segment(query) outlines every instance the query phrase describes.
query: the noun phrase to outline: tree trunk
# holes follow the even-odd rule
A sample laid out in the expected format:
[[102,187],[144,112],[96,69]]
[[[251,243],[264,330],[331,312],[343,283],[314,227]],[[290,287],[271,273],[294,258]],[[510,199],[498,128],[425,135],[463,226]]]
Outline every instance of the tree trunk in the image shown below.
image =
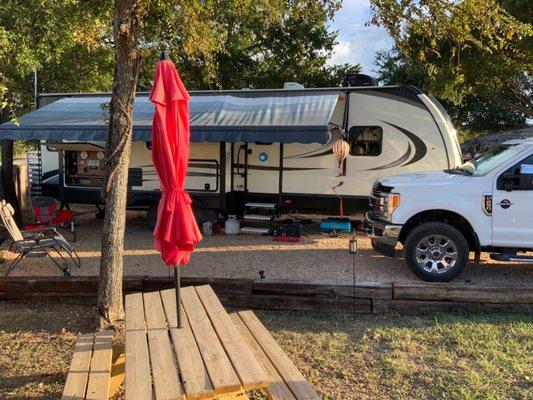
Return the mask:
[[141,20],[141,0],[116,0],[113,32],[115,49],[115,66],[113,92],[110,107],[110,120],[107,143],[105,151],[104,180],[103,192],[106,202],[101,251],[98,309],[101,327],[106,328],[117,325],[124,317],[122,285],[123,273],[123,247],[125,228],[128,172],[132,132],[132,111],[140,64],[140,53],[138,47],[138,38]]

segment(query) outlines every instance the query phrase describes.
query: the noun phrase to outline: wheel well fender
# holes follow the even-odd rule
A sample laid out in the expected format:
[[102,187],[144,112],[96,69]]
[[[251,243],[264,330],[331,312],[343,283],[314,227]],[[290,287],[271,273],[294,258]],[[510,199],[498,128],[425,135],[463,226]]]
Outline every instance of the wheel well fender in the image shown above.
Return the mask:
[[404,224],[400,233],[399,241],[403,244],[411,231],[417,226],[427,222],[444,222],[454,227],[462,233],[465,237],[469,246],[470,250],[478,252],[481,248],[478,236],[469,221],[464,217],[458,213],[447,210],[427,210],[414,215]]

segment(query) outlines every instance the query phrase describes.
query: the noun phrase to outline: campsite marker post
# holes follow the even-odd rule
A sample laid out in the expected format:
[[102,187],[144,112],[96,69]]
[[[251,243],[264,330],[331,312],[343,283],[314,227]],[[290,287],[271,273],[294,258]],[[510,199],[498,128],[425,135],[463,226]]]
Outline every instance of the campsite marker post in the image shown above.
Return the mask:
[[353,281],[353,306],[354,320],[356,316],[356,275],[355,271],[356,257],[355,257],[357,253],[357,240],[355,237],[355,233],[354,231],[352,239],[350,239],[349,244],[349,251],[352,256]]

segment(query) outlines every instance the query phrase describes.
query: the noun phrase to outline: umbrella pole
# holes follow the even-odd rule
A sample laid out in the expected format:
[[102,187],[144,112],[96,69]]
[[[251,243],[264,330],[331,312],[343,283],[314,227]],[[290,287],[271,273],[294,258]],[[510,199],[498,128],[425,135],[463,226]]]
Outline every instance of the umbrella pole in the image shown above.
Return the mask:
[[181,295],[180,291],[181,287],[180,280],[180,268],[176,265],[174,269],[175,286],[176,302],[177,322],[177,326],[178,328],[182,328],[182,314],[180,305],[181,303]]

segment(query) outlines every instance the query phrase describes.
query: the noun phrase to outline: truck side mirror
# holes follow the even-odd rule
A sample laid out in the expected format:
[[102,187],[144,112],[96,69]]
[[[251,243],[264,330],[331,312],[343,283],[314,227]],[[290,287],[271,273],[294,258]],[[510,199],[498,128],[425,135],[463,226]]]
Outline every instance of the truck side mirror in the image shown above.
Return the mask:
[[520,189],[523,190],[533,190],[533,165],[527,164],[523,164],[520,168]]

